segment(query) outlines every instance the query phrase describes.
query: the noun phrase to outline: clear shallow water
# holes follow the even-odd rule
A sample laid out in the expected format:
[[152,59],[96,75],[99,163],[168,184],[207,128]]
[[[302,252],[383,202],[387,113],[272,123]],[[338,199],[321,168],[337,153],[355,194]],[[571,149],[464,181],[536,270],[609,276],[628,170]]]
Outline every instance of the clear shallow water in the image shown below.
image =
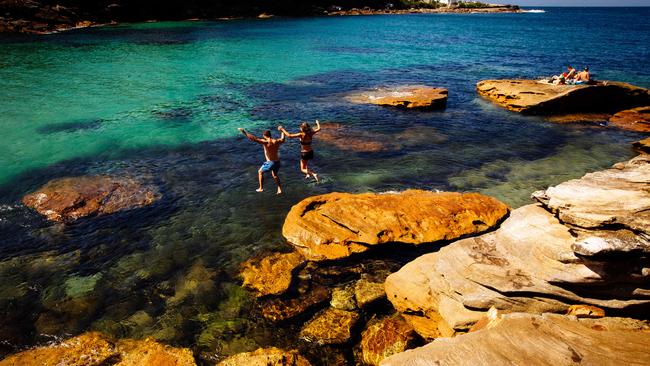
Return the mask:
[[[93,328],[121,336],[148,336],[221,356],[263,345],[292,344],[292,325],[273,327],[256,320],[248,294],[237,287],[237,265],[254,253],[286,247],[279,232],[288,208],[306,196],[334,191],[379,191],[415,188],[485,192],[516,206],[527,203],[531,192],[634,156],[629,144],[641,135],[600,128],[553,125],[539,118],[514,115],[476,97],[475,82],[488,78],[536,77],[558,73],[568,61],[576,66],[589,65],[598,78],[619,80],[650,88],[650,9],[548,9],[545,14],[418,15],[134,24],[85,30],[44,37],[3,36],[0,40],[0,235],[0,343],[5,351]],[[104,173],[137,175],[159,184],[165,198],[151,207],[106,217],[87,219],[65,227],[48,223],[19,204],[21,196],[56,177]],[[256,132],[282,124],[294,131],[299,121],[317,119],[341,124],[394,145],[395,135],[403,133],[397,147],[380,153],[353,153],[317,141],[316,167],[325,180],[321,185],[306,184],[298,172],[298,143],[284,146],[282,175],[287,193],[284,197],[254,193],[256,170],[263,157],[259,148],[236,135],[240,126]],[[451,91],[447,109],[441,112],[409,112],[348,104],[341,95],[368,87],[413,83],[446,87]],[[589,22],[568,22],[578,14]]]

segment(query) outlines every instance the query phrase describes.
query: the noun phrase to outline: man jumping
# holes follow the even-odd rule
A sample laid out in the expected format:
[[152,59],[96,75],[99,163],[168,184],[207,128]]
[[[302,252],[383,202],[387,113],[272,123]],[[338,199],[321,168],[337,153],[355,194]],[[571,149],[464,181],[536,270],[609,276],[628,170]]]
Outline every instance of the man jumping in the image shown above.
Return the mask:
[[261,144],[263,147],[266,161],[263,163],[258,172],[259,188],[255,191],[259,192],[263,192],[264,173],[270,171],[277,185],[277,195],[282,194],[281,182],[277,174],[281,166],[279,154],[279,148],[281,144],[285,142],[285,134],[281,132],[281,137],[278,139],[272,139],[270,130],[264,131],[262,139],[258,138],[247,132],[242,128],[237,129],[244,134],[251,141]]

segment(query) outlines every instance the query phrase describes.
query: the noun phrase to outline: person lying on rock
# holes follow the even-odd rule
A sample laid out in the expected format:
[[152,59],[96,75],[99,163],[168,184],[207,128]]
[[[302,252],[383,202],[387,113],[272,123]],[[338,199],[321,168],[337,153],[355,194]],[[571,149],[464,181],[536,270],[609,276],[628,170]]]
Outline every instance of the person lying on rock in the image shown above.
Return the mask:
[[261,144],[263,147],[266,161],[263,163],[258,172],[259,187],[255,192],[263,192],[264,173],[271,171],[270,172],[277,185],[277,195],[282,194],[281,183],[278,174],[278,172],[281,166],[279,152],[279,148],[285,141],[285,134],[281,132],[281,137],[278,139],[273,139],[271,135],[271,131],[269,130],[264,131],[263,138],[258,138],[247,132],[242,127],[237,129],[244,134],[251,141]]
[[286,136],[290,138],[300,138],[301,152],[300,169],[303,174],[305,174],[305,178],[313,177],[317,183],[319,180],[318,175],[314,171],[309,169],[309,160],[313,160],[314,154],[312,147],[313,136],[320,131],[321,128],[318,120],[316,120],[316,128],[312,129],[310,125],[306,122],[301,123],[300,128],[300,132],[294,133],[293,134],[286,131],[283,126],[278,126],[278,130],[282,132]]
[[589,68],[585,66],[584,70],[576,75],[574,81],[575,84],[588,84],[590,81],[590,77]]

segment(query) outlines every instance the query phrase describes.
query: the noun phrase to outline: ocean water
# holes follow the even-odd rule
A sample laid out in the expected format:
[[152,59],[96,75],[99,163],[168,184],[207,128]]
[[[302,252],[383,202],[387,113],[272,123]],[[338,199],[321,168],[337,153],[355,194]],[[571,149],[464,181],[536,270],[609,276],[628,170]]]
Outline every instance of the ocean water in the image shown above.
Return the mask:
[[[568,62],[577,67],[589,66],[596,78],[623,81],[650,88],[650,8],[547,8],[545,13],[439,15],[401,15],[129,24],[81,30],[46,36],[0,36],[0,336],[0,354],[88,330],[99,330],[121,337],[152,336],[171,344],[189,346],[209,359],[268,345],[296,345],[294,325],[268,325],[251,314],[253,301],[237,280],[238,265],[253,254],[288,248],[281,235],[282,222],[291,206],[307,196],[336,191],[354,192],[400,190],[409,188],[484,192],[517,207],[528,203],[531,192],[635,156],[629,144],[643,136],[597,126],[551,124],[541,118],[515,115],[476,96],[475,82],[490,78],[535,78],[560,73]],[[109,173],[141,177],[160,186],[164,199],[150,207],[98,218],[83,219],[66,226],[49,223],[20,204],[21,197],[56,177]],[[256,171],[263,158],[260,148],[238,136],[237,126],[258,134],[281,124],[294,131],[302,120],[343,124],[353,140],[370,140],[390,147],[380,152],[356,152],[315,140],[316,168],[324,181],[319,184],[307,183],[298,171],[299,146],[294,140],[282,148],[285,195],[277,198],[272,189],[256,194]],[[369,88],[404,84],[424,84],[449,88],[449,102],[445,111],[416,112],[350,104],[344,94]]]

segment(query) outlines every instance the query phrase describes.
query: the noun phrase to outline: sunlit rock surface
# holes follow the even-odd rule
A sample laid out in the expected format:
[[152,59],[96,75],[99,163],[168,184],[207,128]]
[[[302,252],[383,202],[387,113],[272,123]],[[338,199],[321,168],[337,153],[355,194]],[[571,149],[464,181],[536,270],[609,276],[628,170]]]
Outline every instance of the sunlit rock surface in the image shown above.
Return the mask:
[[252,352],[241,353],[230,357],[218,363],[217,366],[301,366],[310,366],[309,361],[295,351],[286,351],[273,347],[269,348],[262,348]]
[[640,312],[650,304],[644,284],[648,279],[648,272],[643,270],[643,257],[635,260],[626,259],[621,262],[584,260],[575,254],[572,246],[576,240],[567,226],[563,225],[555,216],[539,205],[528,205],[513,211],[510,216],[497,231],[477,237],[457,241],[443,248],[439,252],[424,255],[409,263],[396,273],[388,277],[385,285],[388,298],[399,312],[421,314],[421,321],[428,321],[432,328],[467,330],[492,306],[510,312],[522,312],[539,313],[548,312],[565,313],[571,304],[585,304],[607,309]]
[[109,214],[116,212],[149,205],[158,200],[161,196],[156,187],[144,184],[134,179],[122,177],[94,176],[84,176],[80,177],[63,178],[52,180],[35,192],[27,195],[22,200],[25,205],[32,208],[52,221],[63,222],[70,222],[86,216]]
[[378,365],[381,361],[390,356],[397,353],[403,352],[411,346],[416,338],[416,334],[412,327],[402,319],[398,317],[388,317],[379,320],[368,325],[362,334],[362,339],[360,344],[363,362],[368,365]]
[[293,273],[305,260],[299,253],[295,252],[289,253],[275,253],[262,258],[254,258],[247,261],[242,265],[241,272],[244,286],[255,291],[256,296],[277,295],[284,293],[289,287],[292,281]]
[[53,345],[41,347],[19,353],[6,358],[0,362],[0,366],[57,366],[61,365],[72,366],[104,366],[108,365],[121,366],[196,366],[191,350],[184,348],[174,348],[157,342],[150,338],[143,340],[134,340],[128,339],[115,341],[99,333],[89,332]]
[[594,85],[556,85],[536,80],[487,80],[477,83],[477,90],[479,94],[512,111],[530,114],[539,114],[543,115],[577,113],[583,112],[592,113],[606,112],[612,113],[631,108],[650,105],[650,91],[629,84],[616,82],[605,82]]
[[359,314],[355,312],[341,310],[333,308],[329,308],[318,314],[310,321],[305,325],[301,332],[301,336],[306,339],[321,344],[343,344],[349,342],[352,336],[352,329],[359,319]]
[[650,192],[648,188],[650,184],[650,155],[641,155],[627,162],[616,164],[613,168],[602,171],[587,174],[581,178],[568,181],[542,191],[535,192],[532,196],[557,214],[560,220],[569,224],[589,229],[604,228],[615,225],[650,235]]
[[422,85],[408,85],[386,88],[379,88],[371,90],[354,93],[347,96],[346,99],[354,103],[363,104],[371,104],[409,109],[441,109],[445,108],[448,96],[448,90],[443,88],[438,88]]
[[642,107],[636,108],[619,112],[612,116],[609,121],[612,126],[627,130],[649,133],[650,131],[650,106],[646,106]]
[[410,190],[399,193],[387,193],[381,194],[367,193],[361,194],[333,193],[307,198],[293,206],[286,219],[283,228],[283,234],[290,243],[309,260],[322,260],[343,258],[355,253],[364,252],[374,245],[396,242],[415,245],[459,238],[463,236],[481,233],[495,226],[510,210],[506,205],[493,198],[474,193],[465,194],[445,192],[440,193],[417,190]]
[[650,353],[647,348],[650,343],[650,332],[630,328],[623,319],[618,326],[616,318],[600,319],[590,319],[584,322],[571,317],[549,314],[539,315],[516,313],[503,315],[499,320],[493,322],[485,329],[451,338],[440,338],[427,345],[392,356],[382,362],[381,366],[416,365],[545,365],[551,366],[579,364],[590,365],[646,365],[650,363]]

